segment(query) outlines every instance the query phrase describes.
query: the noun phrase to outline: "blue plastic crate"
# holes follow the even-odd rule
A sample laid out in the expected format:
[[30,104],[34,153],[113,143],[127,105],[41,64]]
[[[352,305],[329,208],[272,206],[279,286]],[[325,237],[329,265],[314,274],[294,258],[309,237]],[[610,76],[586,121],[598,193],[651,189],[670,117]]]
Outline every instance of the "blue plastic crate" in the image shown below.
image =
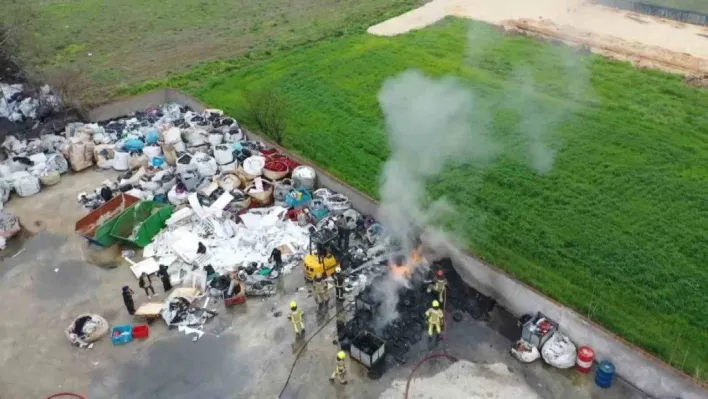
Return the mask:
[[304,207],[312,200],[312,196],[306,189],[302,188],[296,188],[288,192],[285,196],[285,201],[288,205],[290,207],[294,209],[300,209]]
[[132,325],[119,325],[113,327],[111,331],[111,340],[114,345],[119,345],[128,343],[132,341],[133,339],[132,329]]

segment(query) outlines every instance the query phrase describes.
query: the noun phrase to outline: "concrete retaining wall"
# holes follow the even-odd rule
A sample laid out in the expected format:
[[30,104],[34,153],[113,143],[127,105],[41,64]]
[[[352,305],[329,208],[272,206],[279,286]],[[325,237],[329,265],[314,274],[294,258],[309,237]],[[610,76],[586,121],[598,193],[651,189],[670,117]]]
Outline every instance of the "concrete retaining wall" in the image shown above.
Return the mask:
[[[465,281],[480,292],[493,297],[505,308],[517,316],[540,311],[559,322],[563,331],[576,343],[593,347],[599,360],[612,360],[616,366],[618,375],[632,385],[655,397],[675,397],[680,395],[684,399],[707,398],[707,391],[688,376],[638,348],[625,342],[615,335],[570,309],[554,301],[496,268],[482,262],[471,255],[446,242],[443,246],[447,256],[453,259],[455,267]],[[201,112],[208,106],[176,90],[163,89],[97,108],[88,114],[92,121],[111,119],[166,102],[175,102]],[[291,156],[299,162],[315,167],[318,174],[318,184],[345,195],[351,200],[353,206],[362,213],[375,215],[378,208],[376,201],[304,159],[251,132],[246,132],[248,138],[266,142]]]
[[650,4],[628,0],[593,0],[595,3],[611,7],[628,10],[640,13],[697,25],[708,25],[708,15],[695,11],[677,9],[654,4]]

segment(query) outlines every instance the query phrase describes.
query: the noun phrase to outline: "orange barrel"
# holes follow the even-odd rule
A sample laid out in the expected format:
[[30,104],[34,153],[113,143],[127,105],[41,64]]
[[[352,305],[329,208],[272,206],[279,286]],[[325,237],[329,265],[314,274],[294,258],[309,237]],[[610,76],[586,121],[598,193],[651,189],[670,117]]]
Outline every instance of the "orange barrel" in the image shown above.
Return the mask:
[[591,370],[593,362],[595,357],[595,353],[593,349],[588,346],[582,346],[578,348],[577,353],[576,368],[579,372],[583,373],[587,373]]

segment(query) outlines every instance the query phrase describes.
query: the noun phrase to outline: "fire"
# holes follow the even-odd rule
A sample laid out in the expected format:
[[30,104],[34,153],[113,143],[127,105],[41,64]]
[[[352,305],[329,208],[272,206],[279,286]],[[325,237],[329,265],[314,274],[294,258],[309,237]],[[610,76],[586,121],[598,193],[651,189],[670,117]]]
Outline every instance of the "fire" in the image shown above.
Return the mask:
[[416,248],[407,259],[399,264],[396,263],[396,261],[391,261],[390,264],[391,271],[395,277],[410,279],[412,275],[415,265],[422,259],[420,253],[420,248]]

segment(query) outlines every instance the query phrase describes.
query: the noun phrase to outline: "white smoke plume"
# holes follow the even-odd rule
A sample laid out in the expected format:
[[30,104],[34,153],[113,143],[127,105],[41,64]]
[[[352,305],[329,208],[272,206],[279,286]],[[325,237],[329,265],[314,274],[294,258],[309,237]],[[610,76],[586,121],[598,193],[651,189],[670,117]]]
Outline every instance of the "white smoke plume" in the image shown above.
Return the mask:
[[[441,197],[429,202],[426,189],[428,181],[439,176],[447,166],[463,163],[473,164],[482,169],[503,153],[520,152],[518,142],[522,142],[530,166],[541,175],[548,173],[553,167],[559,146],[554,132],[568,116],[570,107],[550,105],[536,89],[537,85],[531,70],[524,65],[512,70],[504,90],[491,94],[486,92],[485,102],[478,101],[472,89],[453,77],[431,78],[416,70],[404,72],[386,81],[379,92],[378,99],[384,115],[391,153],[383,169],[380,184],[380,205],[378,217],[388,235],[402,245],[405,255],[412,252],[415,239],[423,229],[438,243],[442,240],[451,241],[450,236],[433,227],[440,219],[454,214],[454,208]],[[560,56],[563,69],[564,95],[569,102],[580,101],[589,95],[589,70],[573,51],[565,48],[552,48],[547,56]],[[378,325],[382,327],[397,317],[398,289],[410,283],[407,279],[390,274],[373,288],[373,293],[382,304]],[[486,53],[492,54],[501,39],[497,33],[471,25],[467,62],[473,64],[485,62]],[[488,134],[497,111],[494,107],[513,111],[519,118],[519,133],[517,137],[495,140]]]
[[[466,88],[455,78],[447,77],[436,79],[427,77],[418,71],[406,71],[398,76],[387,80],[380,91],[378,99],[385,118],[391,151],[390,157],[384,166],[380,186],[381,203],[378,218],[391,238],[400,243],[405,254],[411,254],[414,241],[421,228],[426,227],[443,212],[450,209],[442,198],[426,206],[426,185],[429,179],[439,175],[447,164],[459,161],[488,163],[497,151],[487,136],[487,119],[482,115],[475,115],[475,100],[471,91]],[[395,311],[398,300],[397,290],[408,283],[407,279],[398,277],[391,274],[373,291],[382,304],[380,326],[398,317]]]

